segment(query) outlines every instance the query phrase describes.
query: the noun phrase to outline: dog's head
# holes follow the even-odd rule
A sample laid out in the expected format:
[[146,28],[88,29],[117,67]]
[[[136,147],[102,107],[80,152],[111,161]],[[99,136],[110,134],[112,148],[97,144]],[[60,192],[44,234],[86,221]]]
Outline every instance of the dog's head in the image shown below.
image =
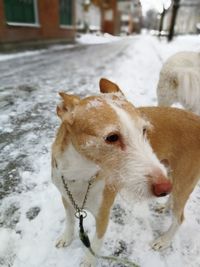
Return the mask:
[[83,156],[99,165],[110,177],[110,182],[117,179],[123,186],[127,186],[130,190],[135,191],[142,196],[147,196],[150,192],[157,196],[161,196],[170,192],[171,188],[171,183],[167,178],[166,169],[159,161],[153,152],[147,138],[147,133],[150,127],[149,123],[141,116],[136,108],[132,104],[128,102],[123,94],[117,85],[105,79],[100,79],[100,90],[102,94],[81,99],[77,96],[60,93],[63,101],[57,108],[58,115],[66,126],[69,133],[71,142],[77,151]]

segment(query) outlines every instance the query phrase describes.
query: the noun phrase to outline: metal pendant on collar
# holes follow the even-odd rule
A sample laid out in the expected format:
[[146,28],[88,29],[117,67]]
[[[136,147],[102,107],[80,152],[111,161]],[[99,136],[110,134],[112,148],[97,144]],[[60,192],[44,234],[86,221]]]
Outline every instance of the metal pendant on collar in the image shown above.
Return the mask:
[[65,180],[63,174],[61,177],[63,184],[64,187],[66,191],[70,201],[75,210],[75,217],[78,219],[80,219],[81,215],[83,219],[87,217],[87,213],[85,209],[85,204],[86,204],[89,192],[92,185],[97,176],[97,174],[93,175],[88,182],[88,185],[85,196],[83,200],[82,206],[80,207],[79,207],[74,198]]

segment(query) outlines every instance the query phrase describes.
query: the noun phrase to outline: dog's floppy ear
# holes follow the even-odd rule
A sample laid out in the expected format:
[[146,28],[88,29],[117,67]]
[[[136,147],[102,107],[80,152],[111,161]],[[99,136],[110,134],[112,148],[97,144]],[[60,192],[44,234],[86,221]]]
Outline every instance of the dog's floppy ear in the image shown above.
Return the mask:
[[119,92],[123,95],[124,95],[122,91],[120,89],[117,84],[114,83],[107,79],[103,78],[101,78],[99,82],[100,92],[103,93],[114,93]]
[[65,120],[70,124],[72,124],[73,119],[72,116],[72,112],[75,106],[79,104],[80,100],[81,99],[77,96],[67,94],[63,92],[59,92],[59,94],[62,98],[63,101],[57,107],[57,114],[63,121]]

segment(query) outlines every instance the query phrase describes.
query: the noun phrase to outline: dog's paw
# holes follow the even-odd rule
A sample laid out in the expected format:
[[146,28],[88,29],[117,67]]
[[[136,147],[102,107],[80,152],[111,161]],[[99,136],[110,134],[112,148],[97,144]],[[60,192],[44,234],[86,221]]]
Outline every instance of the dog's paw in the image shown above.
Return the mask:
[[73,238],[72,236],[65,233],[63,233],[63,234],[57,241],[55,247],[56,245],[56,248],[66,247],[70,245],[73,239]]
[[161,251],[169,247],[170,245],[170,241],[164,236],[162,236],[153,241],[151,245],[153,249],[157,251]]
[[168,211],[167,210],[166,204],[162,204],[158,205],[156,208],[155,206],[155,210],[154,208],[155,212],[160,213],[158,214],[162,214]]

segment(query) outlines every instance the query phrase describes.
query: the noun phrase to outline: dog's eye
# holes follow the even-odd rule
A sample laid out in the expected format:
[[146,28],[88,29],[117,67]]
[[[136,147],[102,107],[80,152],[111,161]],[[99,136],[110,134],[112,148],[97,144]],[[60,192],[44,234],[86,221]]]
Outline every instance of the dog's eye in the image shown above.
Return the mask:
[[143,136],[146,136],[147,131],[147,127],[143,127]]
[[108,135],[105,139],[106,142],[110,143],[114,143],[118,141],[119,139],[119,135],[117,134],[112,134]]

